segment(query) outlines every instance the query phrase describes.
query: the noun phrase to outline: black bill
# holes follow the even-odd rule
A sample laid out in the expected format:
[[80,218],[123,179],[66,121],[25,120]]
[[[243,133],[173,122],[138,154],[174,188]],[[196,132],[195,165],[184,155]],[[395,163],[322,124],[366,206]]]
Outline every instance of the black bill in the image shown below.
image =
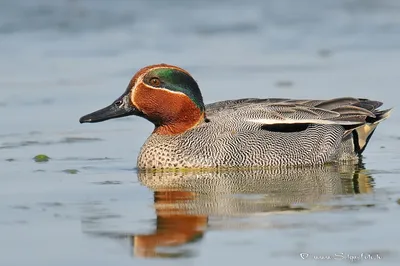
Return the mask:
[[128,95],[123,95],[118,99],[108,106],[104,108],[86,115],[80,118],[79,123],[93,123],[105,121],[110,119],[123,117],[133,115],[141,115],[141,112],[130,103]]

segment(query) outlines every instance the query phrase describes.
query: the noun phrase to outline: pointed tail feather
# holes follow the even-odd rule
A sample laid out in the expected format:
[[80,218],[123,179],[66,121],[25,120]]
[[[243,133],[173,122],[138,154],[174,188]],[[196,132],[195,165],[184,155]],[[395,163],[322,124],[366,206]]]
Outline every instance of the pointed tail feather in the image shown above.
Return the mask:
[[381,110],[375,110],[374,113],[375,117],[368,117],[366,120],[367,123],[361,126],[356,128],[352,131],[353,135],[354,144],[355,150],[356,153],[360,155],[365,149],[367,145],[375,130],[379,123],[386,119],[390,116],[392,109]]

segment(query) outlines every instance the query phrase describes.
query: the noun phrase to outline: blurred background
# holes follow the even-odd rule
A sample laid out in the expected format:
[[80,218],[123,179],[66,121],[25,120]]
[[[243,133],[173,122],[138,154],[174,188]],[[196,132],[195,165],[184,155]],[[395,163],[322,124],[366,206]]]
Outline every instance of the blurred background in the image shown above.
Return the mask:
[[[397,92],[400,38],[400,2],[393,0],[349,0],[331,1],[327,0],[237,1],[131,0],[54,0],[10,1],[2,0],[0,12],[0,51],[1,55],[0,106],[3,110],[13,110],[14,124],[9,128],[9,119],[2,118],[1,123],[6,125],[6,132],[11,133],[22,124],[29,129],[62,126],[81,128],[75,121],[82,113],[112,101],[123,91],[132,75],[143,66],[162,62],[179,65],[192,73],[200,84],[206,102],[239,97],[291,97],[324,98],[346,95],[384,100],[391,106],[397,104],[388,95]],[[45,118],[48,113],[31,106],[46,105],[46,110],[51,109],[52,124]],[[18,114],[22,108],[36,118],[25,121]]]
[[[323,99],[344,96],[360,97],[383,101],[386,108],[398,106],[400,77],[400,1],[393,0],[155,0],[0,0],[0,232],[2,237],[0,265],[22,265],[37,263],[41,265],[68,265],[87,262],[107,265],[112,262],[122,265],[136,263],[130,257],[130,244],[115,247],[112,240],[87,237],[83,232],[95,223],[97,230],[120,228],[133,234],[154,229],[153,191],[140,184],[134,170],[138,151],[154,127],[142,118],[129,117],[98,124],[79,125],[80,116],[108,105],[124,91],[133,74],[146,65],[164,63],[177,65],[189,71],[199,83],[206,103],[222,100],[246,97],[278,97]],[[336,250],[337,245],[326,243],[333,239],[348,248],[363,243],[357,252],[383,250],[388,258],[395,258],[397,240],[393,234],[397,227],[394,223],[400,215],[395,201],[399,194],[399,117],[395,108],[391,118],[380,125],[365,152],[364,162],[369,174],[373,176],[375,192],[365,200],[379,209],[357,208],[357,215],[351,212],[322,221],[343,234],[336,236],[319,234],[324,228],[317,229],[311,238],[310,228],[297,232],[276,231],[262,238],[257,230],[245,236],[238,231],[210,232],[207,244],[194,246],[201,253],[191,263],[203,264],[210,261],[240,265],[250,256],[257,262],[275,262],[282,259],[291,264],[303,262],[295,255],[304,246],[315,248],[322,254],[347,251]],[[31,160],[36,154],[46,154],[52,159],[43,165]],[[324,216],[304,218],[305,225]],[[358,198],[349,198],[349,206],[358,205]],[[359,227],[359,222],[374,227]],[[271,254],[265,251],[275,247]],[[343,228],[334,226],[343,223]]]

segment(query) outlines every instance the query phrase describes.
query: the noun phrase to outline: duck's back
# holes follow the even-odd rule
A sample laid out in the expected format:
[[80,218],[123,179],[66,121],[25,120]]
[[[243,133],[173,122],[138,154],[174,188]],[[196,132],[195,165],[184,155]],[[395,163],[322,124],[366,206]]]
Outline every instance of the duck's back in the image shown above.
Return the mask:
[[243,99],[219,102],[206,105],[206,121],[182,134],[171,136],[152,134],[141,150],[138,160],[139,168],[170,168],[193,167],[197,168],[210,167],[235,167],[313,165],[346,160],[356,160],[366,146],[378,123],[389,116],[389,110],[380,111],[376,109],[383,103],[366,99],[340,98],[326,101],[322,100],[295,100],[275,98],[271,99]]

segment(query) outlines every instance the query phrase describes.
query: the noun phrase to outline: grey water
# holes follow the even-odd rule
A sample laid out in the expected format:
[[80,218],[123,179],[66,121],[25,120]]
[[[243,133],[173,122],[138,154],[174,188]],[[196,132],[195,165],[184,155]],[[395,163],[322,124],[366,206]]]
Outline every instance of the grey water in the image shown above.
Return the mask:
[[[191,265],[250,264],[320,265],[324,263],[398,265],[400,254],[398,222],[400,218],[400,120],[397,108],[400,96],[400,2],[393,0],[281,0],[217,1],[151,0],[115,1],[97,0],[0,0],[0,265]],[[199,83],[206,103],[244,97],[279,97],[324,99],[343,96],[370,98],[384,102],[385,107],[395,107],[392,116],[378,127],[365,151],[360,166],[329,167],[292,171],[258,171],[223,173],[190,173],[171,175],[138,175],[135,169],[139,149],[154,127],[142,118],[130,117],[97,124],[80,125],[78,121],[82,115],[108,105],[124,91],[132,75],[143,66],[162,62],[180,66],[188,70]],[[39,163],[32,158],[45,153],[51,160]]]

